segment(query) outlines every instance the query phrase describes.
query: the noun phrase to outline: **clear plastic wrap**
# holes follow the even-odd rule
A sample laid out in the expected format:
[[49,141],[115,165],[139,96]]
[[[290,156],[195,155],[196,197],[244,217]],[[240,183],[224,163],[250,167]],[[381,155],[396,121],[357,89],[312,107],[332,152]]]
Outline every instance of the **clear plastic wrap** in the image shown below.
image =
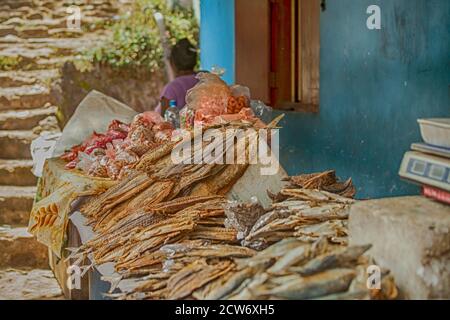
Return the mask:
[[106,167],[102,165],[102,160],[101,162],[102,157],[96,157],[89,168],[88,173],[90,175],[98,177],[108,177],[108,173]]
[[164,120],[159,113],[152,111],[147,111],[136,115],[133,120],[131,124],[131,126],[136,125],[141,125],[143,124],[150,125],[158,124],[164,121]]
[[271,120],[272,122],[273,116],[273,109],[269,106],[265,105],[262,101],[256,100],[251,100],[250,104],[251,108],[253,111],[254,115],[264,122],[269,124]]
[[95,160],[95,157],[92,156],[83,152],[79,152],[78,155],[78,163],[76,164],[76,168],[81,170],[87,173]]
[[210,122],[217,116],[226,113],[228,99],[231,95],[231,90],[225,82],[217,75],[210,73],[200,73],[196,76],[199,80],[196,86],[195,86],[187,92],[186,99],[186,103],[189,108],[195,111],[195,122]]
[[194,123],[195,111],[190,108],[187,105],[180,110],[180,128],[183,129],[188,129],[193,127]]

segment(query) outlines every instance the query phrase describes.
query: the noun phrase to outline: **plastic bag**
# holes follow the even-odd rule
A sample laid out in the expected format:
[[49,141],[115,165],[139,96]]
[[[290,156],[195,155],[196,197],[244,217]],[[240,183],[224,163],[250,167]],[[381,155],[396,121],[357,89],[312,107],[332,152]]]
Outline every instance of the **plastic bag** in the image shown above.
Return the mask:
[[257,117],[261,120],[266,123],[270,123],[271,120],[272,122],[273,116],[273,109],[269,106],[265,105],[262,101],[256,100],[252,100],[250,103],[252,109],[256,117]]
[[88,172],[90,168],[93,164],[96,159],[96,157],[92,156],[91,155],[84,152],[79,152],[78,155],[79,162],[76,164],[76,168],[81,170],[84,172]]
[[56,144],[58,139],[61,137],[61,133],[50,134],[46,133],[33,140],[30,147],[33,161],[33,167],[32,171],[35,176],[40,177],[42,176],[42,172],[45,160],[51,158]]
[[195,111],[190,108],[187,105],[180,110],[180,128],[183,129],[187,129],[191,128],[194,124]]
[[156,112],[152,111],[146,111],[135,116],[134,120],[133,118],[133,123],[138,122],[149,124],[158,124],[164,121],[160,114]]
[[216,116],[226,113],[228,99],[231,95],[231,90],[225,82],[217,75],[209,73],[199,73],[197,76],[199,83],[187,92],[186,99],[187,107],[195,111],[195,122],[209,122]]
[[245,97],[250,101],[251,96],[249,88],[241,85],[234,85],[230,87],[230,88],[232,96],[238,98],[236,97],[243,96]]

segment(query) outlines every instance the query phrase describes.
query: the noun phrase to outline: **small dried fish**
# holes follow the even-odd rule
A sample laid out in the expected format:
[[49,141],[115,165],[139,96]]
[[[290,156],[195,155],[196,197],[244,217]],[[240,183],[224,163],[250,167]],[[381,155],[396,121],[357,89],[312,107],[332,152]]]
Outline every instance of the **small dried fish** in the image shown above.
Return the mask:
[[334,252],[330,254],[322,255],[316,258],[311,260],[304,265],[300,267],[296,268],[292,268],[289,270],[298,273],[304,276],[310,275],[332,268],[342,268],[350,266],[355,265],[356,260],[369,249],[370,249],[371,245],[366,245],[362,246],[356,246],[348,247],[343,249],[339,252]]
[[284,285],[280,286],[266,292],[261,292],[260,295],[272,295],[283,298],[292,299],[309,299],[331,294],[346,291],[356,274],[353,269],[333,269],[307,277],[300,277],[300,275],[296,281],[292,281],[292,280]]

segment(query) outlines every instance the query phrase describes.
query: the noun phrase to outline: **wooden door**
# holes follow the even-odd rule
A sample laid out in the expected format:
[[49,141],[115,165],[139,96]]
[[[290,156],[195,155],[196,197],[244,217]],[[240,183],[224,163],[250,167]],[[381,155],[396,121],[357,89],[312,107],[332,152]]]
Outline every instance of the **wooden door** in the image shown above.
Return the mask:
[[235,0],[235,27],[236,32],[235,37],[236,41],[235,46],[235,69],[236,83],[247,86],[251,89],[252,98],[264,101],[266,103],[270,103],[269,88],[270,58],[270,19],[269,0]]

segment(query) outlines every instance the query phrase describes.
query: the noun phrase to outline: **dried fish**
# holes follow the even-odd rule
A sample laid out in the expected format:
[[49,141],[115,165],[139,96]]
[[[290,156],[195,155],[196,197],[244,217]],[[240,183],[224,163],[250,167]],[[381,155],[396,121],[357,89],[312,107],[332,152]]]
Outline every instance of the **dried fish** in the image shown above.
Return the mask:
[[278,297],[290,299],[309,299],[331,294],[346,291],[348,288],[356,273],[353,269],[333,269],[307,277],[298,277],[296,281],[292,281],[292,280],[284,285],[280,286],[266,292],[262,292],[262,295],[274,295]]
[[291,186],[295,187],[299,187],[305,189],[317,189],[326,191],[350,198],[354,197],[356,190],[353,185],[351,177],[343,183],[337,178],[334,170],[327,170],[329,171],[322,172],[289,177],[284,180],[290,182]]
[[[170,154],[176,143],[166,143],[144,155],[133,171],[104,193],[93,197],[81,210],[98,234],[71,256],[90,256],[95,264],[113,262],[120,275],[109,280],[114,288],[121,284],[128,289],[114,298],[125,299],[310,299],[325,297],[336,299],[357,297],[390,298],[396,296],[396,288],[392,278],[383,273],[382,288],[375,292],[362,286],[361,271],[367,262],[362,256],[370,246],[346,247],[348,208],[356,200],[350,199],[356,191],[350,179],[341,184],[332,170],[319,173],[288,178],[289,185],[276,194],[268,193],[274,201],[268,208],[264,208],[255,201],[248,203],[227,203],[223,196],[247,169],[248,163],[236,165],[216,164],[172,164]],[[252,124],[232,123],[213,126],[219,130],[252,126]],[[213,147],[216,142],[195,141],[193,134],[184,143],[197,143],[205,147]],[[51,224],[44,211],[36,217],[37,224]],[[226,149],[214,156],[219,160],[224,157]],[[47,211],[53,212],[58,210],[50,206]],[[225,144],[232,148],[234,143]],[[275,127],[276,121],[268,127]]]
[[303,266],[298,268],[291,268],[290,270],[305,276],[311,275],[331,268],[342,268],[354,265],[357,259],[365,252],[370,249],[371,245],[367,245],[363,246],[356,246],[348,247],[339,252],[328,254],[323,255],[311,260]]

